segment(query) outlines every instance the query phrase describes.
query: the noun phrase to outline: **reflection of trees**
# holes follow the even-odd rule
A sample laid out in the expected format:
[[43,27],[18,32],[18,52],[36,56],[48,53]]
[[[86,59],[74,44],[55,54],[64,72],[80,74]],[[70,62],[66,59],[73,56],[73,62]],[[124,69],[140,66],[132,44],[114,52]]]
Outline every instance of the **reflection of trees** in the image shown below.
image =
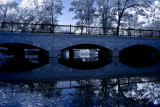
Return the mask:
[[[20,83],[11,83],[13,84],[5,83],[1,83],[0,81],[0,106],[6,106],[7,104],[11,104],[17,102],[24,105],[29,106],[28,104],[35,106],[37,105],[35,104],[40,104],[39,106],[51,107],[54,106],[68,106],[65,104],[71,104],[71,106],[86,106],[115,107],[119,107],[123,106],[124,107],[128,106],[130,107],[135,106],[135,105],[139,107],[148,105],[152,103],[155,104],[160,104],[160,83],[152,82],[157,78],[146,77],[148,78],[133,77],[132,78],[128,78],[106,79],[100,79],[94,80],[92,79],[75,81],[74,80],[72,84],[71,81],[51,82],[42,82]],[[70,89],[73,88],[75,89]]]
[[48,98],[56,97],[54,98],[61,96],[61,89],[55,89],[57,82],[47,82],[43,83],[45,82],[33,83],[34,82],[26,84],[24,85],[28,85],[28,89],[26,90],[30,90],[28,91],[32,92],[36,91],[40,93],[45,97]]
[[110,85],[108,85],[109,81],[107,79],[103,79],[99,82],[101,82],[101,86],[98,94],[98,102],[97,100],[98,105],[100,105],[104,107],[104,106],[108,106],[112,104],[114,102],[112,98],[113,98],[113,94],[115,90],[112,89],[114,88]]
[[61,89],[56,89],[57,82],[40,82],[34,83],[36,82],[33,82],[29,83],[11,83],[13,84],[7,83],[1,83],[0,86],[0,95],[1,93],[0,100],[0,106],[7,106],[9,104],[19,103],[19,104],[27,107],[28,106],[34,107],[35,106],[40,106],[50,107],[54,106],[63,105],[64,102],[63,101],[67,100],[68,97],[62,97],[61,94]]
[[95,89],[97,88],[93,87],[92,86],[92,81],[90,80],[79,80],[81,81],[77,81],[77,84],[78,82],[81,88],[77,88],[75,92],[75,96],[74,97],[73,102],[77,104],[75,105],[82,106],[88,106],[86,107],[90,106],[93,106],[94,104],[94,102],[92,98],[93,98],[95,94]]
[[[136,105],[134,104],[139,105],[137,102],[131,99],[127,98],[124,94],[120,84],[120,79],[118,78],[119,79],[109,79],[111,80],[106,79],[102,79],[101,81],[101,85],[98,95],[98,101],[97,101],[99,106],[104,106],[102,107],[109,106],[114,106],[112,107],[116,106],[120,107],[121,106],[132,106]],[[116,84],[114,84],[115,80],[116,80]],[[126,90],[125,88],[124,90]]]
[[143,105],[147,105],[151,103],[156,104],[154,105],[160,104],[160,83],[152,82],[148,82],[150,83],[142,83],[130,84],[129,87],[130,87],[127,91],[126,89],[125,95],[129,98],[133,99]]
[[[78,81],[79,85],[79,87],[77,87],[74,95],[73,96],[73,103],[74,103],[79,106],[98,106],[107,107],[105,106],[113,107],[130,106],[128,107],[141,106],[145,106],[152,102],[155,104],[159,104],[159,102],[160,94],[156,94],[160,92],[160,85],[155,83],[150,83],[147,79],[148,83],[141,83],[143,78],[135,77],[130,78],[126,78],[108,79],[104,79],[98,80],[98,82],[95,80],[82,80]],[[136,81],[136,85],[135,83]],[[138,82],[138,86],[137,84]]]

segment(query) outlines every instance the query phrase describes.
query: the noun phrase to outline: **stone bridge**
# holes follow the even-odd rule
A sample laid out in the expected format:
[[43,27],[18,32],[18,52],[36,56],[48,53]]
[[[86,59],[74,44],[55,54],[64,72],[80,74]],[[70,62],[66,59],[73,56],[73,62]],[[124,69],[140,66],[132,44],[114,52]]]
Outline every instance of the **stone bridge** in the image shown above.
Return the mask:
[[4,44],[8,44],[12,45],[12,48],[20,48],[21,46],[21,49],[29,48],[33,46],[44,50],[49,52],[49,57],[58,57],[58,52],[61,51],[61,50],[75,45],[88,44],[96,45],[101,46],[108,49],[112,51],[112,56],[119,56],[120,51],[129,47],[134,46],[144,45],[147,46],[152,47],[157,50],[160,51],[160,37],[141,37],[123,36],[116,36],[98,35],[85,35],[67,34],[63,34],[35,33],[5,33],[1,32],[0,35],[0,47],[8,47]]

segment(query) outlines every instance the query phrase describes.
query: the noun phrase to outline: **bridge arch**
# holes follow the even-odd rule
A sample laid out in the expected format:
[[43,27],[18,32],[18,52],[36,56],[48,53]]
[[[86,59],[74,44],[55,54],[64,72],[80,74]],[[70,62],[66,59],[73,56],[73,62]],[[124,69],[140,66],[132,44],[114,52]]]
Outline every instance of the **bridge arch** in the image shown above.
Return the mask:
[[5,44],[25,44],[26,45],[35,47],[40,48],[44,50],[46,50],[46,47],[43,45],[39,43],[35,43],[35,42],[24,39],[22,39],[18,38],[18,41],[15,37],[15,39],[7,39],[6,37],[6,39],[2,41],[1,39],[0,44],[0,45]]
[[[123,48],[124,49],[120,50],[120,54],[124,52],[125,51],[129,51],[127,52],[134,50],[136,52],[141,51],[142,55],[143,53],[148,52],[153,52],[159,55],[160,55],[160,53],[159,49],[156,48],[152,46],[148,45],[140,44],[136,44],[138,45],[127,46],[129,47]],[[146,52],[144,52],[144,51],[145,51]]]
[[140,46],[141,45],[151,47],[155,49],[160,51],[160,47],[158,43],[158,45],[153,44],[155,43],[150,44],[152,43],[140,43],[142,44],[138,43],[131,42],[131,43],[124,44],[119,46],[119,51],[121,51],[127,48],[134,46]]
[[2,43],[4,44],[0,44],[0,53],[8,55],[12,55],[14,59],[21,61],[24,61],[26,57],[26,55],[34,55],[38,56],[39,61],[40,60],[45,58],[49,56],[49,51],[46,50],[32,45],[21,43]]
[[49,54],[49,52],[43,49],[32,45],[21,43],[15,43],[9,42],[11,43],[6,42],[8,43],[1,43],[0,46],[0,61],[1,59],[3,63],[0,66],[0,71],[3,72],[11,73],[22,72],[34,69],[44,65],[48,63],[48,59],[47,58]]
[[74,45],[61,50],[59,53],[60,53],[59,63],[65,66],[76,69],[88,70],[95,69],[105,66],[111,63],[112,61],[112,52],[111,50],[104,47],[98,45],[88,44],[81,44],[77,45]]
[[15,49],[19,48],[24,49],[40,49],[44,51],[48,51],[44,49],[30,44],[22,43],[0,43],[0,47],[9,48],[7,49],[11,48],[9,49]]
[[102,43],[92,42],[94,41],[90,42],[85,42],[81,41],[83,42],[74,42],[66,43],[56,46],[57,51],[60,51],[69,47],[78,46],[87,44],[85,45],[92,45],[105,48],[111,50],[115,49],[111,46],[104,44],[106,43]]
[[139,45],[133,45],[128,47],[124,49],[119,52],[120,53],[119,57],[120,55],[120,62],[126,65],[133,67],[141,68],[150,66],[155,64],[159,62],[160,58],[160,51],[154,47],[148,45],[140,44],[142,45],[137,44]]

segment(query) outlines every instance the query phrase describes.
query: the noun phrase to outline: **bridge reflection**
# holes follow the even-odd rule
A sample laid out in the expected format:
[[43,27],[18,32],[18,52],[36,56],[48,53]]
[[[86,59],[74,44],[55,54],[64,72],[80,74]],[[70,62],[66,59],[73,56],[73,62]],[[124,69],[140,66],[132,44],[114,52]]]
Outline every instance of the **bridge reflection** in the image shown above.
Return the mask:
[[26,58],[25,60],[21,61],[17,61],[16,59],[11,58],[4,60],[0,60],[1,64],[0,62],[0,72],[9,73],[15,73],[28,71],[38,68],[47,64],[48,62],[47,58],[46,60],[43,60],[43,62],[38,62],[40,61],[36,58]]
[[[60,104],[63,106],[69,105],[72,106],[80,105],[78,106],[134,106],[143,106],[156,105],[160,104],[160,101],[158,100],[160,96],[160,89],[159,91],[160,85],[160,76],[155,76],[149,75],[151,76],[137,77],[130,77],[112,78],[104,79],[106,78],[99,79],[95,79],[73,80],[59,81],[37,82],[28,82],[8,83],[0,82],[0,95],[1,93],[0,100],[1,98],[0,103],[4,105],[1,101],[3,101],[7,102],[6,105],[13,104],[17,103],[17,99],[18,99],[18,103],[19,105],[23,105],[24,101],[23,99],[25,98],[25,103],[29,104],[33,104],[30,100],[31,96],[33,102],[37,102],[42,105],[52,106],[52,105],[56,106]],[[11,95],[14,99],[8,100]],[[6,96],[4,100],[2,96]],[[145,94],[147,94],[147,97],[144,97]],[[38,103],[34,103],[33,106],[34,106]]]
[[142,76],[154,74],[155,75],[159,74],[160,67],[158,63],[152,66],[145,68],[135,68],[127,66],[123,64],[116,62],[118,61],[118,57],[114,57],[116,58],[113,58],[114,62],[101,68],[100,68],[89,70],[72,69],[72,68],[64,66],[58,63],[58,59],[57,58],[49,59],[49,64],[47,64],[38,68],[29,70],[30,71],[24,72],[22,71],[18,73],[13,73],[14,71],[10,70],[12,71],[12,73],[0,72],[0,77],[1,75],[0,81],[12,82],[15,81],[15,82],[22,81],[41,81],[60,80],[71,80],[75,79],[96,78],[109,78],[114,77],[112,78],[119,77],[123,77],[125,76],[130,77],[134,75],[135,76]]

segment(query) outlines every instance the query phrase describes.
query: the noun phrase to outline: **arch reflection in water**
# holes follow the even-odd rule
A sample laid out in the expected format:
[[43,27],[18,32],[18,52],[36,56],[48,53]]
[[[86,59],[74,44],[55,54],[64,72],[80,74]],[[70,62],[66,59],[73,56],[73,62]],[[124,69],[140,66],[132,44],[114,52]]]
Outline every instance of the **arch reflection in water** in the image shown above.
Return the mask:
[[135,45],[124,49],[121,51],[120,52],[120,62],[126,65],[137,68],[143,68],[151,66],[159,62],[160,60],[160,52],[156,49],[150,46],[144,45]]
[[21,72],[22,72],[34,69],[44,65],[48,63],[48,60],[47,56],[48,52],[44,50],[30,45],[24,44],[13,43],[10,43],[6,44],[0,44],[0,72],[12,73]]
[[112,61],[112,51],[103,47],[97,45],[89,44],[79,44],[81,45],[77,45],[70,47],[69,47],[65,49],[61,50],[60,54],[60,58],[58,60],[59,63],[66,66],[71,68],[85,70],[96,69],[102,67],[111,63]]

